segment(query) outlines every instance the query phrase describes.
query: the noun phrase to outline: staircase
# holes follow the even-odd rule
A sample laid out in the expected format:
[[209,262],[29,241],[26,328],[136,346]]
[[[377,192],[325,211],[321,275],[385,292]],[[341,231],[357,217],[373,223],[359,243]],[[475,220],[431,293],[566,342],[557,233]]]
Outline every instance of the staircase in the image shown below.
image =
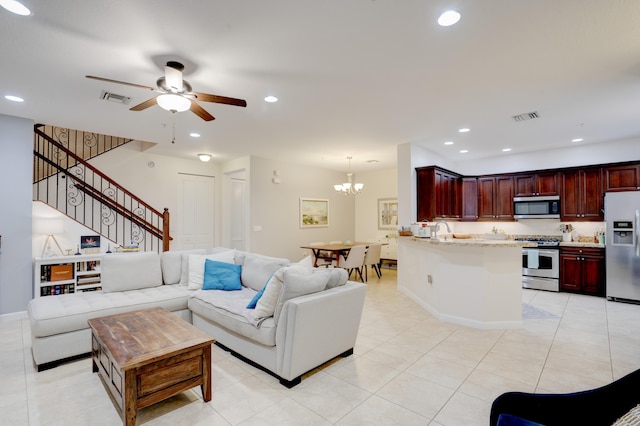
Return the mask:
[[111,179],[86,161],[94,157],[131,141],[126,139],[38,124],[34,128],[34,159],[33,200],[44,202],[74,220],[121,246],[138,245],[140,251],[169,251],[169,212],[166,208],[161,213]]

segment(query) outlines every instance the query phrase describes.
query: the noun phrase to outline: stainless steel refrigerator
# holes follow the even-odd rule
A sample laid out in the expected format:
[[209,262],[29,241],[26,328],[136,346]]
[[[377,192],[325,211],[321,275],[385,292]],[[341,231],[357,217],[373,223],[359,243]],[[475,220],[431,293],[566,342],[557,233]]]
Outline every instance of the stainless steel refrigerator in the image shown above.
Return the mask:
[[610,299],[622,299],[636,301],[640,301],[640,191],[638,192],[609,192],[605,194],[604,203],[605,209],[606,231],[605,241],[606,247],[606,296]]

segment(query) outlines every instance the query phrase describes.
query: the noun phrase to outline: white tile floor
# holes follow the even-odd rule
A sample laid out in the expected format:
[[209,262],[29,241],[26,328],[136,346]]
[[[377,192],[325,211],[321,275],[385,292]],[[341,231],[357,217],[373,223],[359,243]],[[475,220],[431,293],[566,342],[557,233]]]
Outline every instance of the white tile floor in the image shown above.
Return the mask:
[[[286,389],[270,376],[240,361],[214,346],[213,365],[213,400],[204,404],[199,389],[185,392],[167,401],[142,410],[138,413],[138,424],[161,425],[187,424],[192,425],[370,425],[487,425],[491,401],[505,391],[569,392],[603,385],[640,367],[640,306],[606,301],[602,298],[525,290],[523,300],[559,317],[524,320],[524,328],[516,330],[477,330],[437,321],[396,289],[396,271],[384,269],[382,280],[370,279],[360,332],[353,357],[336,360],[303,380],[296,388]],[[0,425],[119,425],[120,420],[97,375],[91,373],[91,361],[85,359],[39,373],[35,372],[30,352],[29,324],[26,318],[0,317]]]

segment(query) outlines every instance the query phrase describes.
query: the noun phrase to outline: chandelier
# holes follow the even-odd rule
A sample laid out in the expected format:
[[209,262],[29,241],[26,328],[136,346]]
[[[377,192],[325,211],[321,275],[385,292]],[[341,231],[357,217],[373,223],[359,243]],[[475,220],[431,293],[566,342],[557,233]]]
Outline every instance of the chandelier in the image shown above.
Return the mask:
[[356,195],[360,193],[364,186],[364,183],[354,183],[354,176],[351,172],[351,167],[350,167],[352,156],[347,157],[349,164],[349,170],[347,174],[347,182],[340,184],[334,185],[334,188],[337,192],[342,193],[345,195]]

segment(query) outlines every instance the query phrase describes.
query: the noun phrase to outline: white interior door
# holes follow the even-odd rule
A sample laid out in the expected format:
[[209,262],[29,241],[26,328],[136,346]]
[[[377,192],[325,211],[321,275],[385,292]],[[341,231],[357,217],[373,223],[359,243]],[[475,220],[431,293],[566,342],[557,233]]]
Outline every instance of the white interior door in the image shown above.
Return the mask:
[[211,176],[181,174],[178,197],[180,210],[179,219],[180,225],[176,239],[180,241],[182,249],[194,249],[198,248],[211,249],[214,245],[214,234],[215,224],[214,220],[215,192],[215,178]]

